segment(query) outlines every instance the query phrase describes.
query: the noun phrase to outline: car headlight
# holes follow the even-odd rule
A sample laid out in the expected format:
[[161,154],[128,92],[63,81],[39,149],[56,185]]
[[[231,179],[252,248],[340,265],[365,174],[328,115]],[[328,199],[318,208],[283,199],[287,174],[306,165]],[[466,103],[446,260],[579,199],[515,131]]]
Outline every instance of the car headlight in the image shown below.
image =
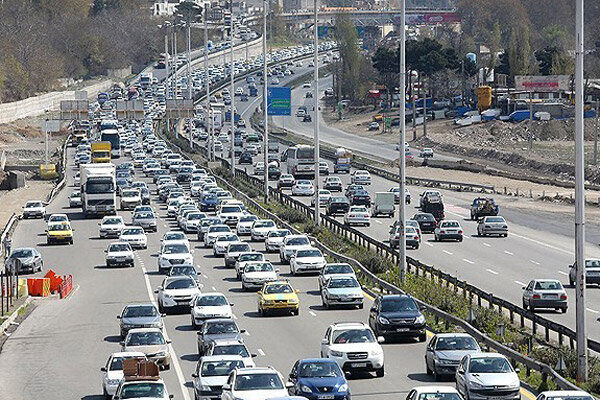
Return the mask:
[[106,383],[108,384],[106,385],[114,386],[119,384],[120,383],[120,379],[107,379]]
[[450,365],[452,364],[452,360],[440,358],[436,356],[435,359],[436,363],[438,363],[442,365]]
[[305,385],[300,385],[300,391],[307,393],[312,393],[312,392],[311,388]]
[[483,385],[473,381],[469,383],[470,388],[473,389],[483,389],[487,388]]
[[298,300],[296,299],[290,299],[288,302],[293,304],[298,303]]
[[172,296],[172,295],[165,293],[163,293],[163,297],[166,298],[171,298]]
[[208,385],[203,385],[203,384],[198,386],[198,389],[203,392],[211,392],[211,387]]
[[383,352],[382,348],[378,347],[380,348],[377,348],[371,351],[372,356],[379,356],[383,354]]
[[330,351],[330,355],[333,357],[340,357],[340,358],[344,356],[344,353],[339,351],[331,350]]
[[423,315],[419,315],[415,320],[415,323],[418,324],[422,324],[426,322],[425,317]]
[[340,385],[337,390],[339,391],[337,392],[347,392],[349,388],[348,384],[347,383],[343,383],[345,384]]
[[381,324],[386,324],[384,325],[390,324],[389,320],[386,318],[382,316],[380,316],[379,315],[378,320]]

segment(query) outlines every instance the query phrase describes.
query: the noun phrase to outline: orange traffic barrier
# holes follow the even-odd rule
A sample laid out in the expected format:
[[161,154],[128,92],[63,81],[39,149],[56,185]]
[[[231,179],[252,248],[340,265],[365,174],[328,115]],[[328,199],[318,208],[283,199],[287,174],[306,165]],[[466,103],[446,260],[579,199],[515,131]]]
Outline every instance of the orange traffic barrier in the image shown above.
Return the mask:
[[55,293],[59,288],[63,281],[63,278],[55,273],[52,269],[49,269],[47,273],[45,274],[44,278],[48,278],[50,281],[50,291],[51,293]]
[[33,296],[37,296],[46,297],[50,295],[50,278],[27,278],[27,286],[29,295]]
[[72,279],[72,275],[66,275],[62,280],[58,288],[59,293],[61,299],[66,297],[72,292],[73,286]]

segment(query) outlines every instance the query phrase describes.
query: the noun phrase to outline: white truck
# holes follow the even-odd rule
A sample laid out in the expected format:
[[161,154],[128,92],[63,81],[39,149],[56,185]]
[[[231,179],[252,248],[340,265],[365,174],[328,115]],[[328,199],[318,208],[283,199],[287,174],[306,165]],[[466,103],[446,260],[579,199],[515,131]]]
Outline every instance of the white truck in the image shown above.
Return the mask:
[[379,215],[387,215],[393,218],[395,209],[395,194],[392,192],[377,192],[375,195],[375,200],[371,210],[373,218]]
[[116,170],[114,165],[109,163],[97,163],[95,164],[84,164],[80,165],[80,173],[82,209],[86,217],[94,215],[116,214],[117,205],[116,196]]

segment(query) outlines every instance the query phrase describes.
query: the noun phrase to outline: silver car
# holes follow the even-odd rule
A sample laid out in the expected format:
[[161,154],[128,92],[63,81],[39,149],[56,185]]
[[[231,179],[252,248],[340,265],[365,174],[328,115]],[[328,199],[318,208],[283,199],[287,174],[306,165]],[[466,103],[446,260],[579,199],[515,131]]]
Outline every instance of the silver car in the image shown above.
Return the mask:
[[474,400],[520,400],[521,396],[520,391],[520,381],[517,374],[519,370],[515,370],[507,359],[503,355],[496,353],[476,353],[465,355],[460,362],[455,375],[456,379],[456,387],[459,392],[465,399]]
[[132,221],[132,225],[141,226],[145,231],[149,231],[156,232],[157,230],[157,222],[154,213],[150,212],[139,212],[133,215]]
[[362,309],[364,296],[361,286],[354,276],[334,276],[325,283],[321,289],[321,296],[323,305],[325,308],[329,308],[333,306],[356,306],[360,309]]
[[560,281],[552,279],[535,279],[530,281],[528,285],[523,288],[522,302],[524,310],[529,308],[533,313],[536,308],[541,308],[561,310],[563,314],[566,313],[568,307],[567,300],[567,294]]
[[479,346],[475,339],[470,335],[465,333],[440,333],[433,337],[427,346],[425,355],[426,371],[428,375],[434,375],[437,381],[439,377],[446,375],[454,375],[461,359],[468,354],[476,353],[481,351]]
[[477,232],[478,236],[487,236],[491,235],[508,236],[508,225],[505,219],[501,216],[486,216],[478,221]]
[[[600,285],[600,259],[585,259],[585,278],[586,284],[596,284]],[[570,266],[569,276],[569,280],[570,286],[574,286],[576,279],[576,269],[574,264]]]

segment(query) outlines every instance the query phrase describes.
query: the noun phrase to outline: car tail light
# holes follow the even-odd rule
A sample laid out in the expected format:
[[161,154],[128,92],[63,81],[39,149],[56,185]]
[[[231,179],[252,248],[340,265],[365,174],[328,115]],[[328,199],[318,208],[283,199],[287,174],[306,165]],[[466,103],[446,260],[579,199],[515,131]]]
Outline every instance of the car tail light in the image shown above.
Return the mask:
[[463,234],[463,232],[464,231],[460,230],[459,229],[458,234]]
[[566,294],[561,294],[560,297],[561,300],[567,300],[567,298],[568,298]]
[[533,297],[533,299],[539,299],[542,297],[538,294],[534,294]]
[[415,236],[415,240],[420,240],[419,236]]

